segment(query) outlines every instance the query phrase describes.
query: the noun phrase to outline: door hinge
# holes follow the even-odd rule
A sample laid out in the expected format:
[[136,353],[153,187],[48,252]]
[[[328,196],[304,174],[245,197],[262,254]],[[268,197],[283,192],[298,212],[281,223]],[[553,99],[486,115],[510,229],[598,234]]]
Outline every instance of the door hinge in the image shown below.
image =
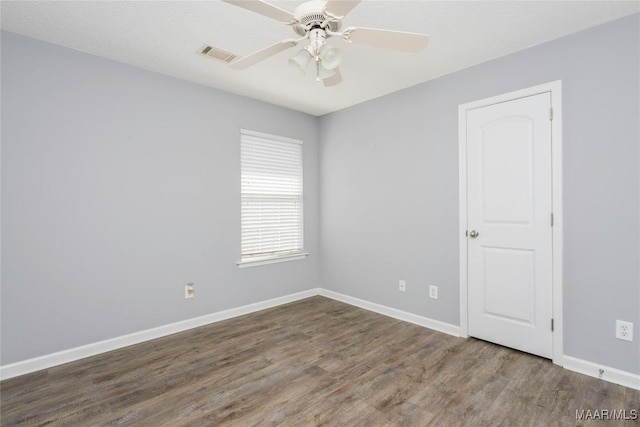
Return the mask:
[[554,215],[552,212],[550,215],[550,224],[552,228],[554,225]]
[[554,329],[554,320],[552,317],[551,322],[551,330],[553,333]]
[[553,108],[550,108],[549,111],[549,120],[552,121],[553,121]]

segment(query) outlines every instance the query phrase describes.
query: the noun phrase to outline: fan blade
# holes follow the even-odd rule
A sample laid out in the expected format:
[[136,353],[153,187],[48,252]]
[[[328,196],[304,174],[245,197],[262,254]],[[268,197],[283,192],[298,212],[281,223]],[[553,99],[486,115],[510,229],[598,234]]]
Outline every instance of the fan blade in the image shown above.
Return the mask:
[[429,35],[423,34],[397,31],[367,28],[348,27],[343,33],[348,41],[359,44],[364,44],[379,47],[417,53],[422,50],[427,46],[429,39]]
[[354,7],[358,5],[361,0],[328,0],[325,6],[325,11],[326,11],[337,17],[343,17],[347,15]]
[[266,2],[259,0],[222,0],[228,3],[235,5],[281,22],[288,23],[295,21],[294,15],[290,12]]
[[298,44],[300,40],[292,39],[286,39],[273,44],[265,48],[246,56],[240,58],[230,63],[230,67],[234,69],[244,69],[276,54],[292,47]]
[[336,71],[335,72],[332,76],[327,78],[323,80],[323,83],[325,87],[329,87],[334,86],[342,82],[342,77],[339,68],[336,68],[332,71]]

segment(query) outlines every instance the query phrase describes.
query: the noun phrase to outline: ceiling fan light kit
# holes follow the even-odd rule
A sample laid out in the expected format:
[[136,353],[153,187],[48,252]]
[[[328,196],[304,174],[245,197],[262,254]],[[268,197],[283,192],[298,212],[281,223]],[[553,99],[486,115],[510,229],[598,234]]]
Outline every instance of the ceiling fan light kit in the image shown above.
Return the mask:
[[313,59],[315,63],[317,81],[323,81],[325,86],[333,86],[343,81],[339,68],[343,55],[338,48],[326,42],[329,37],[338,37],[349,43],[361,44],[410,52],[418,52],[425,48],[428,42],[428,35],[416,33],[357,27],[350,27],[341,32],[343,19],[361,0],[313,0],[300,4],[293,13],[287,11],[262,0],[223,0],[226,2],[279,21],[291,26],[299,38],[287,39],[269,46],[249,55],[234,60],[230,65],[233,69],[244,69],[289,48],[296,46],[307,39],[309,44],[289,60],[289,64],[304,73]]
[[326,31],[321,28],[314,28],[308,31],[308,35],[310,42],[308,46],[303,49],[297,54],[289,60],[290,64],[304,73],[312,59],[316,62],[316,80],[319,81],[332,76],[335,72],[329,72],[338,66],[341,60],[341,52],[336,47],[326,44]]

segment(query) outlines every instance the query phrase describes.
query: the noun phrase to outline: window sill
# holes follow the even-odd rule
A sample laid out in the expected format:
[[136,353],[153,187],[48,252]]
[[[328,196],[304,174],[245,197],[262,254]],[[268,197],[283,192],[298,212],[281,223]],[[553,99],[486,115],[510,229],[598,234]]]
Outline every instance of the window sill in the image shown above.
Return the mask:
[[238,268],[247,268],[278,263],[299,260],[304,259],[310,254],[306,253],[300,253],[291,255],[270,257],[258,258],[252,260],[248,260],[242,261],[237,262]]

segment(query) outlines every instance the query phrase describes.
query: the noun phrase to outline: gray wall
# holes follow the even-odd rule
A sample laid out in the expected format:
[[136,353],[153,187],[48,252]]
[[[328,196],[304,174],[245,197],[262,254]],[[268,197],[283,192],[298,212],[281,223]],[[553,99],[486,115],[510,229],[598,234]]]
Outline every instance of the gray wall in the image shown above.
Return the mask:
[[[2,32],[2,226],[1,361],[2,365],[214,312],[318,287],[318,165],[317,118],[8,33]],[[304,140],[305,200],[305,242],[310,255],[306,260],[239,270],[235,263],[239,258],[240,201],[239,140],[240,127]],[[195,282],[196,298],[184,300],[184,284]]]
[[[459,325],[458,234],[458,140],[457,105],[559,79],[563,80],[564,122],[564,354],[640,374],[640,200],[639,15],[635,15],[455,73],[321,118],[320,124],[322,284],[325,288],[448,323]],[[614,339],[615,319],[629,320],[635,324],[634,343]],[[428,299],[428,285],[439,285],[439,300]],[[407,280],[407,293],[398,293],[398,279]]]
[[[564,304],[565,354],[640,374],[640,196],[639,19],[637,15],[480,65],[322,118],[313,117],[11,34],[2,32],[2,213],[1,365],[319,286],[449,323],[458,324],[458,222],[457,106],[466,102],[562,78],[564,107]],[[307,260],[241,270],[236,267],[239,251],[239,127],[305,140],[305,242],[311,255]],[[635,323],[635,342],[629,343],[613,339],[615,318]],[[195,281],[197,298],[183,300],[183,285]],[[429,284],[439,285],[439,300],[426,296]],[[397,279],[407,280],[407,293],[397,292]]]

